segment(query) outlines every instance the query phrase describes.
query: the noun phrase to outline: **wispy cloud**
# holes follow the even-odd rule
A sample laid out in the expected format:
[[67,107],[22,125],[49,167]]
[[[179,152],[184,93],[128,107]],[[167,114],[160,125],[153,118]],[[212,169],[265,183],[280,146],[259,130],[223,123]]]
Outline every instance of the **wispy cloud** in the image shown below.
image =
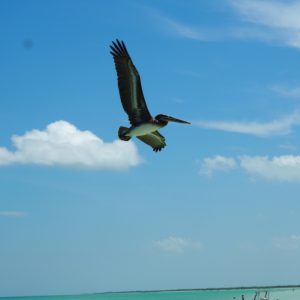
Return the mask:
[[282,144],[279,146],[281,149],[288,150],[290,152],[296,151],[297,149],[298,148],[294,145],[289,143],[284,143],[286,144]]
[[207,176],[212,176],[213,172],[218,171],[222,171],[224,172],[229,171],[237,167],[236,160],[230,157],[226,157],[218,155],[219,156],[204,158],[201,165],[200,173]]
[[[219,171],[223,171],[222,168],[214,167],[209,168],[211,164],[213,167],[219,160],[222,167],[222,162],[223,160],[227,172],[228,171],[239,168],[244,171],[253,178],[257,178],[266,180],[270,181],[293,182],[300,182],[300,156],[294,155],[284,155],[280,156],[276,156],[272,157],[264,156],[240,156],[236,158],[232,157],[223,157],[221,156],[204,158],[200,170],[201,175],[211,176],[215,172]],[[208,163],[209,161],[214,163]]]
[[300,182],[300,156],[288,155],[284,155],[282,156],[275,156],[271,158],[264,156],[241,156],[239,159],[241,168],[245,170],[249,174],[252,176],[262,178],[271,181],[281,181]]
[[228,0],[229,3],[235,11],[243,20],[243,21],[251,23],[256,26],[254,29],[260,31],[268,39],[276,40],[290,46],[300,48],[300,1],[289,1],[267,0],[262,1],[260,0]]
[[299,13],[300,9],[300,0],[294,0],[290,1],[282,0],[229,0],[229,3],[236,9],[238,13],[242,16],[248,21],[261,24],[270,27],[299,29],[300,27]]
[[155,17],[159,21],[161,30],[171,35],[183,38],[201,41],[222,41],[228,39],[237,39],[246,40],[250,39],[269,40],[274,40],[274,37],[271,37],[269,33],[265,30],[263,31],[258,28],[253,28],[253,26],[249,26],[229,27],[223,26],[222,28],[214,27],[206,27],[188,24],[177,20],[166,15],[161,13],[156,12],[152,13],[152,17]]
[[300,235],[289,235],[291,236],[283,237],[278,237],[273,239],[273,243],[274,247],[275,247],[282,250],[295,250],[300,249]]
[[180,36],[191,39],[200,40],[206,40],[207,38],[200,30],[184,24],[166,17],[162,18],[161,18],[165,23],[168,27],[170,29],[176,33]]
[[248,22],[245,26],[245,24],[239,25],[235,27],[224,29],[223,29],[226,33],[227,38],[234,39],[236,39],[244,41],[257,41],[271,43],[271,42],[276,43],[278,43],[278,38],[277,36],[272,29],[264,28],[263,30],[258,26],[251,24],[249,26]]
[[269,0],[227,0],[228,5],[239,18],[240,23],[233,26],[232,25],[212,28],[206,28],[202,26],[188,24],[165,15],[161,13],[151,11],[151,15],[155,17],[159,20],[161,29],[171,34],[184,38],[202,41],[218,41],[227,39],[256,40],[267,42],[272,42],[292,47],[300,48],[300,0],[289,1]]
[[279,85],[275,85],[271,87],[271,90],[276,93],[284,97],[299,99],[300,97],[300,88],[299,86],[295,87],[290,87]]
[[198,126],[207,129],[212,129],[230,132],[245,134],[253,135],[263,137],[273,136],[280,135],[285,135],[291,132],[292,127],[300,124],[300,112],[295,112],[291,114],[280,119],[276,119],[268,122],[253,122],[221,121],[196,121],[192,123]]
[[89,131],[82,131],[78,129],[73,125],[65,121],[58,121],[48,125],[45,130],[39,130],[35,129],[28,132],[21,136],[14,135],[11,139],[13,145],[17,150],[11,151],[4,147],[0,147],[0,166],[19,164],[31,164],[51,166],[59,166],[98,169],[125,169],[129,167],[138,165],[141,161],[134,143],[130,142],[124,142],[117,140],[111,143],[106,143],[101,139]]
[[17,218],[23,217],[27,216],[27,213],[23,211],[0,211],[0,217]]
[[181,253],[182,253],[187,250],[200,250],[202,247],[200,242],[189,239],[178,237],[171,236],[167,238],[162,240],[160,240],[155,242],[159,249],[166,252]]
[[159,22],[162,29],[164,31],[177,36],[180,37],[195,40],[204,41],[215,40],[216,38],[215,36],[214,38],[213,30],[209,30],[195,26],[189,25],[174,19],[161,13],[157,11],[152,11],[151,9],[151,15]]

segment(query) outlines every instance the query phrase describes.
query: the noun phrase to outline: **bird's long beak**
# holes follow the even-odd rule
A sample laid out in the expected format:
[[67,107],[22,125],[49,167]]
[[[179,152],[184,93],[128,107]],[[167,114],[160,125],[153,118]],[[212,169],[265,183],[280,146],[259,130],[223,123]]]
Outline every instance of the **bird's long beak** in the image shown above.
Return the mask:
[[191,123],[186,121],[175,118],[170,116],[166,116],[165,119],[167,121],[171,122],[175,122],[185,124],[191,124]]

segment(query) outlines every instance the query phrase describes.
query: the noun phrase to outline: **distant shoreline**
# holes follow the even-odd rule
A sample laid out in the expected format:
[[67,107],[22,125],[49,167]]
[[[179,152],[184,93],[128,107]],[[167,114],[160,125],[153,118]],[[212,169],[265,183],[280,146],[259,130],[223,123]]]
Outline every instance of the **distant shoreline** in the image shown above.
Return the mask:
[[280,288],[284,289],[291,288],[300,288],[300,284],[296,285],[282,285],[262,286],[253,286],[233,287],[212,288],[193,288],[173,289],[152,290],[142,290],[122,291],[113,291],[103,292],[91,293],[92,295],[97,294],[112,294],[131,293],[149,293],[154,292],[152,293],[165,292],[179,292],[200,291],[210,291],[237,290],[242,290],[263,289],[272,289],[276,288],[280,289]]

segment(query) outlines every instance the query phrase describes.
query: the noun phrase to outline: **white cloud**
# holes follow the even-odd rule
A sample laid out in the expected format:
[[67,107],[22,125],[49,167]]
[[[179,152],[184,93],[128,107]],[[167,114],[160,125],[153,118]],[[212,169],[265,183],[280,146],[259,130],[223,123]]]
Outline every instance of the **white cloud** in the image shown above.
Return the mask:
[[27,216],[27,213],[22,211],[0,211],[0,217],[7,217],[14,218],[23,217]]
[[200,242],[189,239],[171,236],[167,238],[162,240],[156,241],[155,244],[163,251],[167,252],[182,253],[187,250],[200,250],[202,246]]
[[273,42],[283,44],[292,47],[300,48],[300,0],[289,1],[269,0],[227,0],[227,2],[237,15],[241,21],[239,25],[231,26],[224,26],[216,28],[204,28],[200,26],[194,26],[187,24],[166,16],[156,11],[150,10],[152,16],[159,20],[161,29],[177,36],[195,40],[206,41],[218,41],[228,39],[257,40],[267,42]]
[[241,16],[243,20],[251,23],[255,25],[254,30],[259,30],[266,38],[276,40],[292,47],[300,47],[300,1],[289,1],[267,0],[262,1],[260,0],[229,0],[229,2],[236,12]]
[[11,139],[13,145],[17,150],[11,151],[6,148],[0,147],[0,166],[16,164],[33,164],[51,166],[59,166],[98,169],[125,169],[132,166],[135,166],[140,163],[140,158],[138,154],[136,146],[131,142],[124,142],[117,140],[111,143],[106,143],[89,131],[82,131],[78,129],[73,125],[65,121],[58,121],[48,125],[45,130],[39,130],[35,129],[28,132],[21,136],[14,135]]
[[240,159],[240,167],[250,174],[250,175],[273,181],[281,181],[300,182],[300,156],[286,155],[282,156],[275,156],[271,158],[264,156],[253,156],[255,157],[247,156],[242,156],[238,159]]
[[217,155],[219,156],[204,158],[202,163],[201,166],[200,173],[207,176],[212,176],[213,172],[218,171],[229,171],[237,167],[237,163],[236,163],[235,159],[228,157],[221,156]]
[[296,250],[300,248],[300,235],[289,235],[291,236],[283,237],[278,237],[273,239],[273,245],[277,248],[283,250]]
[[200,170],[200,174],[205,175],[211,176],[213,172],[220,171],[228,171],[239,168],[243,170],[253,178],[259,178],[264,179],[270,181],[293,182],[300,182],[300,156],[294,155],[283,155],[281,156],[275,156],[270,158],[267,156],[240,156],[237,158],[219,156],[210,158],[211,157],[204,158]]
[[299,13],[300,11],[300,1],[290,1],[268,0],[231,0],[229,1],[232,5],[238,12],[241,15],[247,20],[256,23],[270,27],[288,29],[294,29],[298,30],[300,27]]
[[253,135],[263,137],[278,135],[285,135],[291,132],[291,128],[296,125],[300,125],[300,115],[298,111],[280,119],[275,120],[268,122],[244,122],[228,121],[230,122],[222,121],[197,121],[192,123],[203,128],[212,129],[237,133]]

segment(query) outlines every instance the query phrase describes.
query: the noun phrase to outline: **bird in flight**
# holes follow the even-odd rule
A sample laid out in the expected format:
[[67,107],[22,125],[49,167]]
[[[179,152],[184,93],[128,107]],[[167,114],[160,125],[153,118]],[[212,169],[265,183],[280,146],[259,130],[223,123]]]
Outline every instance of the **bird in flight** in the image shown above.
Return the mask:
[[116,40],[115,43],[114,40],[110,46],[117,73],[119,93],[123,107],[129,118],[131,124],[130,128],[121,126],[118,131],[119,138],[124,141],[128,141],[133,137],[137,137],[138,139],[152,147],[154,152],[161,151],[166,146],[165,139],[157,130],[165,126],[170,122],[175,122],[185,124],[190,124],[190,123],[173,117],[162,114],[160,114],[153,118],[149,111],[143,94],[140,76],[132,61],[123,41]]

